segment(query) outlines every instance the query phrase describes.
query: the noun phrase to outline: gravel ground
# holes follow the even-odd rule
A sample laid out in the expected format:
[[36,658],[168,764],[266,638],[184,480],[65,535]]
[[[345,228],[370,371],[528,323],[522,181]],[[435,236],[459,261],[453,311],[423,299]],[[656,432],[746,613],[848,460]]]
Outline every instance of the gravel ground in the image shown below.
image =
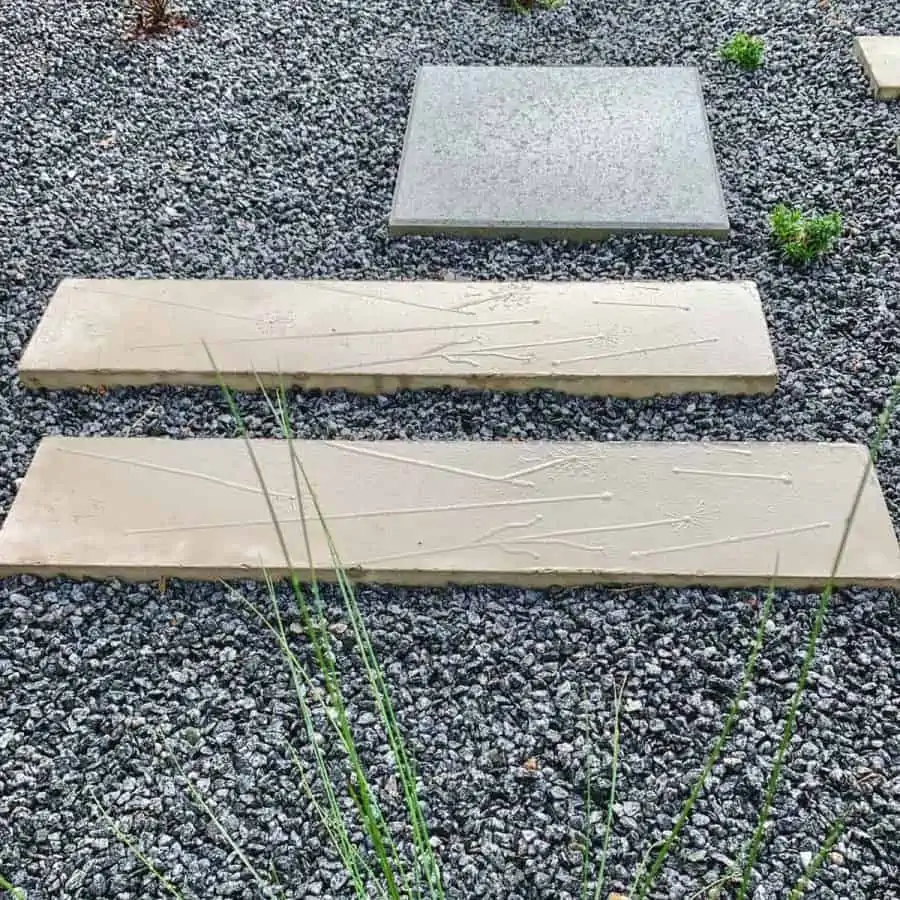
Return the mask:
[[[315,6],[290,0],[191,0],[197,27],[161,41],[124,43],[117,0],[0,0],[0,299],[4,320],[0,393],[0,507],[5,512],[42,434],[222,435],[232,428],[215,391],[158,389],[30,395],[14,379],[17,359],[56,283],[62,276],[437,278],[750,278],[759,282],[779,363],[781,388],[772,399],[694,397],[644,402],[572,399],[548,393],[509,396],[442,391],[364,398],[341,394],[292,396],[293,423],[305,437],[868,440],[897,364],[900,296],[900,106],[874,103],[849,49],[854,32],[900,33],[900,7],[894,1],[694,0],[664,6],[639,0],[573,0],[558,12],[516,18],[489,0],[372,0]],[[0,871],[38,898],[147,898],[163,893],[113,838],[91,804],[91,789],[189,897],[252,897],[256,892],[235,856],[189,800],[165,749],[170,745],[259,867],[274,863],[291,898],[350,896],[301,794],[283,743],[301,732],[273,640],[217,585],[122,586],[19,579],[0,582]],[[750,592],[633,590],[523,591],[449,588],[441,591],[362,590],[360,602],[393,687],[400,720],[420,765],[427,808],[452,898],[572,898],[577,896],[585,714],[597,732],[596,803],[604,799],[613,680],[628,676],[621,787],[610,866],[610,888],[624,888],[645,850],[670,823],[735,688],[754,625],[758,598]],[[696,64],[700,67],[734,233],[729,242],[633,236],[597,246],[387,239],[385,226],[415,70],[422,63]],[[834,601],[753,896],[782,899],[837,812],[851,805],[855,815],[813,896],[886,900],[900,897],[900,606],[892,593],[847,591]],[[816,598],[781,592],[745,716],[657,896],[684,899],[721,873],[750,832]],[[784,266],[767,241],[765,213],[779,201],[842,211],[849,227],[837,253],[805,272]],[[337,604],[331,602],[348,691],[391,818],[394,786]],[[718,62],[714,49],[737,28],[760,33],[768,47],[766,68],[749,76]],[[900,515],[900,462],[894,430],[878,470],[894,517]],[[272,434],[267,413],[257,398],[242,398],[256,434]]]

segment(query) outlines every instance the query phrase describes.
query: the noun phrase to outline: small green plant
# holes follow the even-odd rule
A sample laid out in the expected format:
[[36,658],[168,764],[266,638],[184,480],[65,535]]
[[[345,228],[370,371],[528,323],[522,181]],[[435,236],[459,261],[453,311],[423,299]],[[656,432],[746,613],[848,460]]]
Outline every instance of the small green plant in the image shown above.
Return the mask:
[[764,53],[764,42],[759,38],[750,35],[744,32],[738,32],[720,49],[720,55],[724,60],[734,63],[746,71],[752,71],[758,69],[762,64]]
[[565,0],[510,0],[510,5],[515,12],[524,14],[531,12],[536,8],[547,10],[552,10],[560,7],[564,4]]
[[781,204],[772,211],[769,218],[772,235],[784,254],[790,261],[800,264],[807,263],[817,258],[829,250],[842,233],[843,227],[842,216],[836,211],[823,216],[806,215],[802,210]]

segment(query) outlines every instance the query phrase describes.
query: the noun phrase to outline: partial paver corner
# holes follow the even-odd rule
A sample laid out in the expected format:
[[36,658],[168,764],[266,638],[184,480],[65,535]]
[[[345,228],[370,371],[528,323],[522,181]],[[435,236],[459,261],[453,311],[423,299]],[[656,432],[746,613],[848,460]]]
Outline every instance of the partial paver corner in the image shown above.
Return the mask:
[[900,35],[871,35],[857,37],[854,42],[854,54],[861,64],[869,80],[874,97],[878,100],[886,101],[900,98]]

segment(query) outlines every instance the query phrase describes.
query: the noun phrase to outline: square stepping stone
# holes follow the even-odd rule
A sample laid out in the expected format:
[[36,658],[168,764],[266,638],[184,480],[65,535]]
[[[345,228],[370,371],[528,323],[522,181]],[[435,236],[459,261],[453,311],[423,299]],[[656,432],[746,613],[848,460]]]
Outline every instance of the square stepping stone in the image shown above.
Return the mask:
[[854,49],[856,57],[861,63],[870,82],[874,97],[878,100],[890,100],[900,98],[900,36],[860,36],[855,39]]
[[[866,447],[834,443],[566,442],[474,441],[303,441],[294,442],[346,571],[356,580],[406,585],[503,584],[534,586],[616,583],[733,586],[766,585],[776,572],[779,586],[816,589],[827,583],[868,458]],[[260,486],[242,439],[77,438],[49,437],[42,441],[0,533],[0,576],[22,573],[147,580],[169,577],[201,579],[282,577],[288,573]],[[900,551],[877,477],[870,469],[838,573],[839,584],[892,587],[900,585]],[[286,440],[263,439],[251,442],[300,577],[309,573],[302,515],[314,515],[307,487],[299,503]],[[320,578],[335,579],[337,570],[319,519],[307,519],[310,555]]]
[[365,393],[445,387],[522,391],[543,388],[570,393],[635,397],[696,392],[736,394],[772,392],[776,385],[776,368],[759,294],[753,282],[684,281],[505,282],[66,279],[60,284],[23,355],[19,369],[21,381],[29,387],[67,388],[154,384],[217,384],[217,375],[202,344],[208,344],[224,381],[240,391],[285,384],[310,389],[342,389]]
[[417,76],[389,224],[392,235],[439,235],[541,239],[595,240],[620,232],[653,232],[728,236],[729,224],[697,70],[689,67],[539,67],[423,66]]

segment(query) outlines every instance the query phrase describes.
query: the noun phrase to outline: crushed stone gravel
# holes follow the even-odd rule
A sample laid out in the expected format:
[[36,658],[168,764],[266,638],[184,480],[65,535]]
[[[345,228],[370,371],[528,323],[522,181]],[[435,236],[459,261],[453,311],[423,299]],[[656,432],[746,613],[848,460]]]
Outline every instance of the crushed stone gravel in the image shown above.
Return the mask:
[[[286,0],[191,0],[184,5],[196,25],[162,40],[123,41],[120,4],[111,0],[0,0],[0,315],[0,512],[6,512],[42,434],[199,436],[233,434],[226,407],[215,391],[158,389],[29,394],[15,380],[17,360],[58,280],[65,276],[424,278],[749,278],[759,283],[779,365],[780,389],[771,399],[692,397],[633,402],[533,393],[520,396],[437,391],[362,398],[341,393],[291,395],[291,420],[303,437],[391,438],[714,439],[869,440],[895,371],[900,337],[900,104],[874,103],[850,50],[855,33],[900,33],[900,7],[891,0],[772,0],[665,4],[571,0],[558,11],[517,17],[492,0],[373,0],[315,5]],[[0,582],[0,871],[36,900],[163,897],[159,886],[116,841],[92,804],[92,792],[188,897],[241,898],[259,895],[233,853],[187,795],[169,752],[192,774],[254,864],[276,867],[289,898],[350,897],[349,887],[306,802],[284,744],[303,732],[273,640],[222,585],[43,582],[23,577]],[[422,792],[451,898],[578,898],[586,717],[593,726],[595,803],[603,804],[608,777],[613,682],[627,676],[620,793],[611,848],[609,889],[625,890],[643,854],[670,824],[734,692],[757,618],[758,594],[707,590],[547,591],[451,587],[440,591],[361,590],[360,602],[420,769]],[[698,65],[734,233],[728,242],[632,235],[589,246],[387,238],[386,223],[415,71],[420,63]],[[835,597],[754,886],[754,900],[784,898],[836,814],[852,807],[853,818],[810,896],[832,900],[889,900],[900,897],[900,604],[891,592],[846,591]],[[721,876],[743,846],[753,823],[817,599],[781,591],[743,718],[657,895],[685,899]],[[844,214],[847,229],[836,252],[804,271],[785,264],[767,239],[766,214],[778,201]],[[389,820],[399,821],[396,785],[336,597],[328,599],[347,689]],[[718,60],[716,49],[737,29],[759,34],[766,42],[765,67],[750,76]],[[892,428],[878,469],[895,523],[900,515],[898,436]],[[240,398],[255,435],[276,433],[261,399]],[[259,586],[244,585],[246,598],[264,601]]]

